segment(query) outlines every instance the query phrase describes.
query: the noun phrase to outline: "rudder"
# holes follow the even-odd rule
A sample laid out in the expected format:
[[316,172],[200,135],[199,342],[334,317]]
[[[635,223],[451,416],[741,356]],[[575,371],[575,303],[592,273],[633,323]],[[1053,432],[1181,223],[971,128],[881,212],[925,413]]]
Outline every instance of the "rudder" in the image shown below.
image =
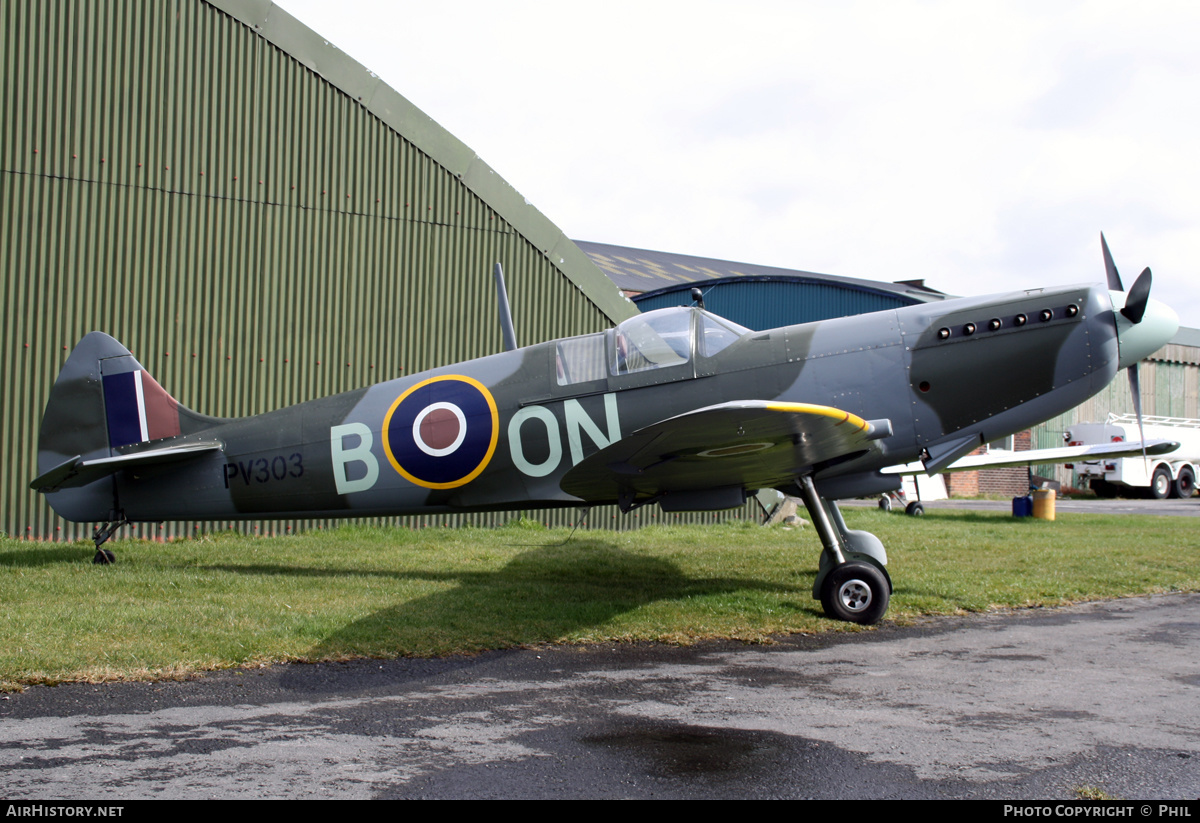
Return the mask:
[[[104,520],[115,503],[109,475],[136,460],[151,460],[148,450],[154,450],[161,462],[164,450],[183,456],[196,446],[175,442],[180,435],[194,434],[223,421],[190,412],[169,395],[122,344],[107,334],[93,331],[85,336],[70,354],[52,388],[42,420],[38,442],[38,477],[30,486],[48,494],[52,507],[67,519],[76,520]],[[105,469],[80,472],[89,463],[109,464]]]
[[157,382],[122,344],[107,334],[92,331],[82,339],[67,359],[50,393],[39,434],[39,472],[64,459],[77,454],[85,459],[116,454],[119,448],[182,434],[180,406]]

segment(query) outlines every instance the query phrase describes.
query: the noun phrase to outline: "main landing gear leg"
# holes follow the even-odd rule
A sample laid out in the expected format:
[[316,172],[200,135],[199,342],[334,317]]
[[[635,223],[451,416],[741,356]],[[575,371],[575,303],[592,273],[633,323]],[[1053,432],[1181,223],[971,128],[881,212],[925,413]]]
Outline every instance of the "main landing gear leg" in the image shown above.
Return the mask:
[[813,589],[813,597],[820,600],[828,617],[861,624],[873,624],[879,622],[887,611],[892,587],[886,568],[886,553],[879,539],[867,532],[848,530],[836,502],[823,500],[816,491],[811,476],[797,478],[804,502],[823,545],[819,570]]
[[116,530],[130,522],[124,518],[123,511],[112,511],[109,516],[109,520],[95,530],[93,537],[95,543],[96,551],[93,560],[93,564],[107,565],[115,562],[115,554],[110,550],[101,548],[103,544],[109,540]]

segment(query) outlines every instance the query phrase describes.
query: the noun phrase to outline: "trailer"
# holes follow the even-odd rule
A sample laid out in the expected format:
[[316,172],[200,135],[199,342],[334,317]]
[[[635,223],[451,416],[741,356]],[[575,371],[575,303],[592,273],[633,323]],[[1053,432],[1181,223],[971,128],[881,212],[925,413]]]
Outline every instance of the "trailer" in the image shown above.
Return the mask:
[[[1076,470],[1080,484],[1086,483],[1099,497],[1142,496],[1154,499],[1175,498],[1189,498],[1195,493],[1197,478],[1200,473],[1200,419],[1153,416],[1143,416],[1145,440],[1161,439],[1180,442],[1180,448],[1168,454],[1146,459],[1141,457],[1110,458],[1065,465]],[[1110,414],[1104,423],[1082,423],[1073,425],[1065,433],[1064,438],[1071,446],[1121,442],[1135,442],[1141,439],[1136,416],[1132,414]]]

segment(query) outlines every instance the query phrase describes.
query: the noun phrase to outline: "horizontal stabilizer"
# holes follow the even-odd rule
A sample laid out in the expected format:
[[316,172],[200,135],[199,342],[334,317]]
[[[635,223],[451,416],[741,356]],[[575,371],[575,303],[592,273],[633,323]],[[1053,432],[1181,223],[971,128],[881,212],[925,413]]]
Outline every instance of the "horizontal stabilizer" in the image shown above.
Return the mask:
[[[1142,455],[1142,442],[1136,441],[1082,446],[1073,446],[1038,450],[994,452],[963,457],[943,468],[939,472],[952,472],[1037,464],[1051,464],[1107,458],[1134,457]],[[1145,454],[1150,455],[1167,454],[1179,448],[1179,442],[1160,440],[1146,441]],[[886,468],[881,473],[909,475],[926,474],[925,466],[920,461]]]
[[44,493],[50,493],[66,488],[81,487],[122,470],[188,460],[209,452],[222,450],[223,446],[217,442],[191,442],[124,455],[83,460],[78,456],[72,457],[39,476],[29,485],[33,490]]

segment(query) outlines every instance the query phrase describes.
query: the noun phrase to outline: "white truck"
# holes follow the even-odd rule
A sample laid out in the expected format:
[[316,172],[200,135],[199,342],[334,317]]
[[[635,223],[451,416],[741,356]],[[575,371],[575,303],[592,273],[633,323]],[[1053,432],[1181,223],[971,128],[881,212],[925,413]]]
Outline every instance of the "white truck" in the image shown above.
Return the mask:
[[[1145,440],[1177,440],[1181,445],[1175,452],[1147,459],[1140,457],[1113,458],[1067,464],[1077,472],[1081,484],[1086,482],[1099,497],[1110,498],[1118,495],[1151,497],[1155,499],[1191,497],[1195,491],[1200,468],[1200,420],[1155,416],[1143,416]],[[1134,442],[1140,439],[1136,416],[1131,414],[1110,414],[1105,423],[1081,423],[1070,427],[1063,436],[1069,445],[1091,445],[1116,442]]]

